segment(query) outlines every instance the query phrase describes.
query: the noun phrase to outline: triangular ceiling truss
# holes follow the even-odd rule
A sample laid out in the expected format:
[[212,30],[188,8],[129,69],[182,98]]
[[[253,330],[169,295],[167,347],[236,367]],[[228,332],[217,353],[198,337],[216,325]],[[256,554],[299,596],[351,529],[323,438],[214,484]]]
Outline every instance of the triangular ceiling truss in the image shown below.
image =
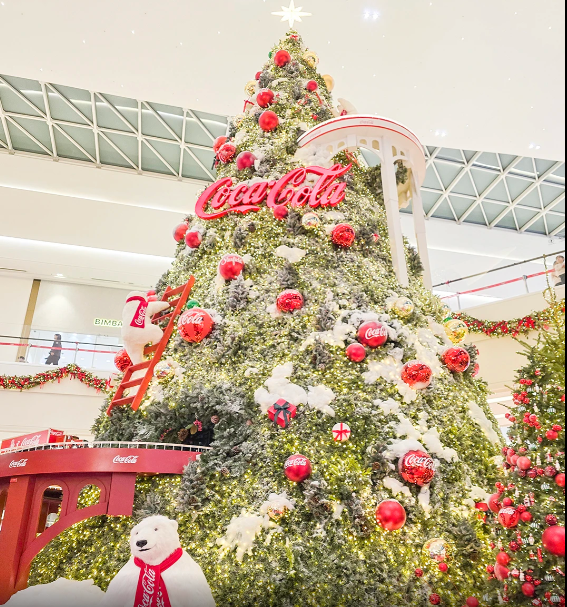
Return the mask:
[[[210,182],[215,180],[213,142],[217,137],[226,133],[227,117],[191,110],[15,77],[0,76],[0,152],[37,154],[60,161],[90,163],[101,168],[112,168],[144,174],[156,174],[173,179]],[[527,157],[429,146],[426,150],[428,168],[423,190],[424,206],[427,216],[453,221],[559,237],[565,237],[565,163]]]

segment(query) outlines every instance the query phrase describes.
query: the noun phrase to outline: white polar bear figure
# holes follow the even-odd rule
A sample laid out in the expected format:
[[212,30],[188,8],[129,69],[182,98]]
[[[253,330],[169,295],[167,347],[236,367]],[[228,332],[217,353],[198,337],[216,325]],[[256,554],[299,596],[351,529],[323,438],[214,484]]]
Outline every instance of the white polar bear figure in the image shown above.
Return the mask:
[[78,582],[61,578],[50,584],[34,586],[19,592],[10,599],[5,607],[36,607],[40,606],[75,607],[99,607],[104,599],[104,593],[96,586],[92,580]]
[[160,327],[152,324],[151,319],[153,315],[169,308],[171,304],[162,301],[148,302],[145,294],[141,292],[131,292],[128,296],[123,310],[122,321],[123,319],[122,336],[124,346],[133,364],[136,365],[144,361],[144,347],[149,343],[155,344],[159,342],[163,336],[163,332]]
[[[144,520],[132,530],[130,538],[132,557],[112,581],[107,591],[103,607],[215,607],[215,603],[208,583],[200,567],[181,547],[178,532],[178,523],[163,516],[154,516]],[[165,586],[166,596],[160,594]]]

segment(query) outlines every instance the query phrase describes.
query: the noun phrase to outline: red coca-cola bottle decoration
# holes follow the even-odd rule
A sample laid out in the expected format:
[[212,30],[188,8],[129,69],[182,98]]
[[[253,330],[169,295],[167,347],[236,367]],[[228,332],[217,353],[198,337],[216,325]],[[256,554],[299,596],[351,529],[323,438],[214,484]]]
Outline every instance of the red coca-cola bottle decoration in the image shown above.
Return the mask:
[[386,326],[381,323],[372,321],[365,323],[359,328],[358,335],[358,340],[364,345],[374,349],[385,345],[388,339],[388,331]]
[[399,460],[399,472],[406,482],[422,487],[430,483],[433,479],[435,475],[435,465],[434,461],[427,453],[420,451],[410,451]]
[[178,334],[186,341],[192,343],[199,343],[207,337],[212,331],[214,326],[214,322],[211,316],[205,310],[198,308],[194,308],[185,312],[179,317],[178,324]]

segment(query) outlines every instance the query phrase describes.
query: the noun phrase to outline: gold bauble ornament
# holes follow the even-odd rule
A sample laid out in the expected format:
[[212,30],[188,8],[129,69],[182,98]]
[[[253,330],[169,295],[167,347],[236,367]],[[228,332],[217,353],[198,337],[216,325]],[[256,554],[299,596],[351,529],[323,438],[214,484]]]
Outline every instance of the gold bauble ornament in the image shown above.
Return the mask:
[[329,75],[323,75],[323,79],[328,90],[330,93],[335,87],[335,81],[333,77]]
[[408,318],[414,313],[415,309],[415,305],[412,300],[406,297],[399,297],[394,303],[392,307],[393,311],[401,318]]
[[267,512],[270,519],[278,522],[289,512],[289,508],[286,506],[281,507],[269,507]]
[[154,375],[157,379],[161,381],[165,380],[170,379],[175,375],[175,370],[173,366],[167,361],[161,361],[155,366],[154,371]]
[[319,58],[315,52],[311,51],[306,51],[303,56],[303,60],[312,68],[316,68],[319,63]]
[[451,341],[455,344],[460,344],[466,339],[469,334],[469,329],[465,322],[459,319],[448,319],[444,324],[445,330],[447,335]]
[[441,538],[435,538],[428,541],[424,546],[424,550],[428,558],[432,559],[439,563],[447,561],[451,558],[451,547],[448,542]]
[[316,213],[311,212],[305,214],[302,219],[302,225],[307,229],[315,229],[320,225],[321,221],[319,217]]
[[250,97],[251,97],[256,93],[257,89],[257,82],[256,80],[252,80],[247,83],[244,90],[246,94]]

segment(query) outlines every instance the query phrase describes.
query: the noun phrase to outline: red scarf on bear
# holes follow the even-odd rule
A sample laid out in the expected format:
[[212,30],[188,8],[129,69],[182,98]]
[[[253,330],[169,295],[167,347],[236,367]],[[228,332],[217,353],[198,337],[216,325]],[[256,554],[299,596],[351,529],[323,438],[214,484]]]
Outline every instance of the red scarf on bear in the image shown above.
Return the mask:
[[182,548],[179,548],[160,564],[155,566],[149,565],[138,558],[133,559],[135,564],[141,569],[135,599],[134,607],[171,607],[171,605],[166,587],[161,574],[179,561],[183,554]]
[[148,306],[147,300],[142,297],[138,296],[134,296],[126,300],[126,304],[133,301],[138,301],[140,302],[130,326],[137,328],[145,328],[145,322]]

